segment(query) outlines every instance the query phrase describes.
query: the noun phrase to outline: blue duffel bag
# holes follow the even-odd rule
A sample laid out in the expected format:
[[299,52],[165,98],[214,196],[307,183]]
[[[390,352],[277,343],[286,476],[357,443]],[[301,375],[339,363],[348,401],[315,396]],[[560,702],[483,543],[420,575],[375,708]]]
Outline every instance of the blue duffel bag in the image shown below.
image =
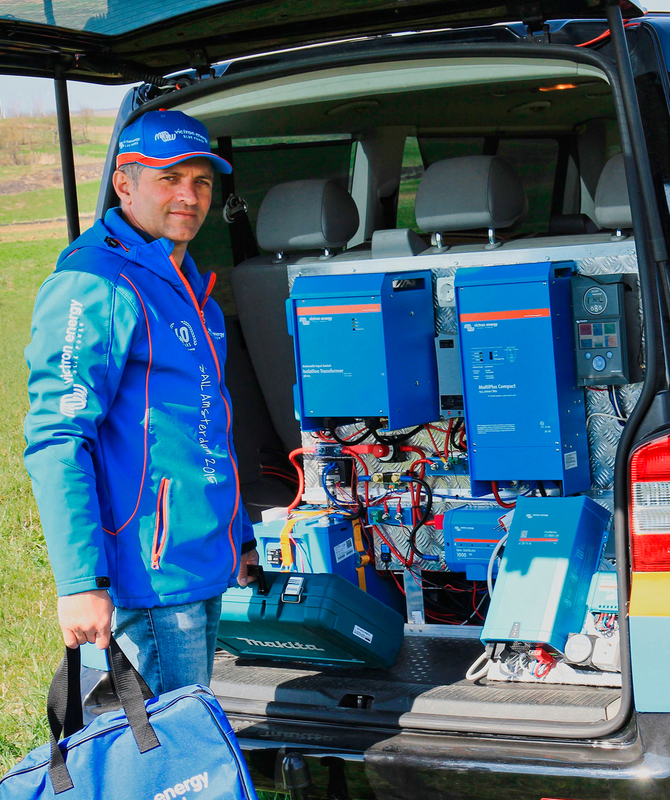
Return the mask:
[[84,728],[80,692],[80,649],[67,649],[50,687],[47,710],[52,742],[32,751],[0,780],[0,800],[44,800],[60,795],[66,800],[108,800],[132,798],[138,800],[257,800],[245,762],[227,718],[209,688],[194,685],[155,697],[113,639],[108,654],[116,691],[122,705],[121,710],[105,712]]

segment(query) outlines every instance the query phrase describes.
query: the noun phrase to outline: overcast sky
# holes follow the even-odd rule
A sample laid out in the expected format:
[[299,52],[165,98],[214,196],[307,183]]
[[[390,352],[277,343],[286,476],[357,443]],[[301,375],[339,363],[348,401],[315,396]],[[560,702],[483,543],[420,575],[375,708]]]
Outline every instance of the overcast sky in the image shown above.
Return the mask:
[[[0,76],[0,105],[3,115],[42,113],[55,109],[54,83],[49,79],[9,76]],[[73,81],[67,83],[71,113],[75,113],[83,106],[95,109],[117,109],[129,86],[101,86]]]

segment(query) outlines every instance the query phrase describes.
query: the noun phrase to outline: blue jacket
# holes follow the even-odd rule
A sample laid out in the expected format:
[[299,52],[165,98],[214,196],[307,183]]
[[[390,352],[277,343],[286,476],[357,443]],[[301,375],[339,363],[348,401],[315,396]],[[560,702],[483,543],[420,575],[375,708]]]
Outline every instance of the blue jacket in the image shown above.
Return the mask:
[[180,604],[213,597],[235,583],[242,543],[253,541],[253,530],[240,499],[238,471],[231,436],[231,402],[223,381],[226,346],[223,313],[209,296],[215,279],[212,274],[201,276],[187,253],[180,271],[171,255],[173,243],[163,238],[147,243],[114,208],[63,252],[55,271],[40,288],[34,310],[31,344],[26,348],[31,406],[25,425],[27,447],[24,460],[31,476],[59,595],[66,595],[108,586],[115,606],[138,608]]

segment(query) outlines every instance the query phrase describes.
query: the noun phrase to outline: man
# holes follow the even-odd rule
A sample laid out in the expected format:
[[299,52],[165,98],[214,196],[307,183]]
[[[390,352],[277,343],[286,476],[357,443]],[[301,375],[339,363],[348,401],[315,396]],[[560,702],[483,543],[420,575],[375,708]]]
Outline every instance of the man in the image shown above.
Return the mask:
[[186,249],[204,221],[210,206],[215,171],[229,173],[231,165],[211,152],[207,131],[201,123],[178,111],[147,112],[122,133],[113,184],[120,203],[66,249],[36,298],[31,343],[26,350],[31,408],[26,421],[26,466],[31,476],[59,594],[58,613],[65,644],[72,649],[88,641],[107,648],[112,626],[118,641],[156,694],[192,683],[210,683],[222,592],[230,585],[247,583],[247,565],[258,563],[253,530],[240,499],[238,473],[231,435],[231,408],[223,373],[226,352],[223,313],[210,297],[215,275],[200,275]]

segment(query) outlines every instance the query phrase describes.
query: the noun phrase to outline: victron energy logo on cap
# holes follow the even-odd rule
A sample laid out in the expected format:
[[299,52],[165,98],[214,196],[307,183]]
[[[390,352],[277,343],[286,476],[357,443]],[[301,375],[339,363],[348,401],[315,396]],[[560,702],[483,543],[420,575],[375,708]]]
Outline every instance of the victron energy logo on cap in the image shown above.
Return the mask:
[[168,142],[176,140],[176,133],[171,134],[167,131],[163,130],[155,134],[155,140],[160,140],[164,142]]

